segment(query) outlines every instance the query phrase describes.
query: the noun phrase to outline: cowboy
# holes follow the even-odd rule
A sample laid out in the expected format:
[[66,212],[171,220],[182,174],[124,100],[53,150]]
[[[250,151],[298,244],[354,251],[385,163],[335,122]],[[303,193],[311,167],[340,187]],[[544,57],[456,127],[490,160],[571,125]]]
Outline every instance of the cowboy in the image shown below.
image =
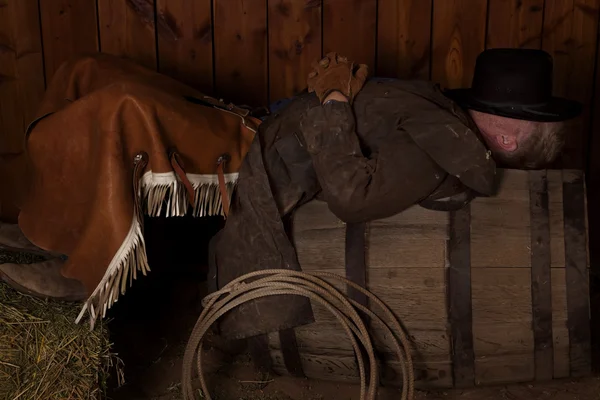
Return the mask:
[[[551,96],[552,61],[546,53],[526,50],[489,50],[478,58],[472,89],[443,92],[429,82],[367,80],[366,65],[355,70],[349,61],[332,53],[318,63],[308,79],[309,90],[263,122],[251,144],[236,115],[213,111],[207,120],[213,126],[230,126],[231,132],[219,128],[226,149],[238,149],[232,165],[242,164],[227,224],[213,242],[212,268],[220,286],[247,272],[263,268],[301,268],[284,227],[295,208],[317,197],[326,200],[333,212],[346,222],[371,220],[395,214],[415,204],[438,208],[465,204],[475,195],[492,195],[495,182],[495,159],[514,166],[540,167],[552,161],[562,148],[563,121],[580,114],[580,104]],[[116,164],[116,171],[143,174],[142,189],[159,209],[170,186],[178,196],[168,204],[184,209],[186,189],[179,183],[189,177],[198,193],[216,193],[216,161],[199,168],[191,151],[203,142],[193,138],[199,135],[205,106],[194,106],[199,98],[212,100],[161,75],[104,55],[67,63],[55,77],[46,97],[50,112],[43,109],[29,130],[29,149],[41,156],[32,160],[44,178],[39,181],[53,197],[49,199],[42,195],[26,197],[19,221],[28,238],[35,237],[34,242],[55,242],[76,251],[66,261],[58,255],[48,261],[26,265],[0,264],[2,278],[25,291],[45,297],[79,300],[87,299],[95,318],[108,296],[90,296],[90,289],[107,292],[109,285],[121,285],[139,266],[129,264],[129,260],[144,260],[143,241],[134,211],[127,207],[120,211],[124,218],[100,219],[108,214],[108,204],[95,204],[94,218],[70,219],[82,224],[98,221],[113,224],[108,235],[74,235],[82,228],[65,230],[60,223],[48,225],[46,219],[89,215],[79,196],[93,196],[88,175],[64,166],[73,160],[62,160],[45,151],[49,142],[65,143],[64,134],[70,134],[70,121],[83,138],[103,138],[112,147],[118,138],[128,138],[146,147],[158,143],[158,149],[147,148],[153,168],[134,168],[138,148],[128,147],[128,154],[115,158],[126,162],[125,166]],[[284,300],[260,299],[228,314],[221,326],[228,336],[245,337],[312,322],[312,311],[305,300],[286,295]],[[61,204],[51,176],[57,170],[70,171],[83,185],[65,186],[77,200],[66,216],[51,210]],[[168,157],[159,140],[139,141],[147,133],[156,139],[165,134],[177,143],[191,139],[190,146],[181,146],[187,167],[177,180],[171,169],[182,172],[175,157]],[[21,235],[17,227],[3,226],[14,230],[12,248],[40,250]],[[118,124],[119,136],[97,135],[95,127],[110,122]],[[119,205],[134,201],[119,179],[119,185],[108,185],[104,186],[121,188]],[[200,159],[213,161],[223,150],[199,146],[208,155]],[[109,264],[130,269],[116,280]],[[124,245],[131,245],[131,256],[124,261],[118,258]],[[151,124],[139,131],[128,121],[134,118]],[[99,265],[75,262],[76,255]],[[120,288],[116,286],[108,298],[108,306]],[[102,257],[89,257],[105,246]],[[100,231],[98,223],[89,225],[93,233]],[[100,111],[117,118],[100,118]],[[219,214],[225,209],[219,206],[211,212]],[[210,190],[198,190],[204,181]],[[86,168],[101,165],[87,161]],[[104,174],[113,180],[119,174]],[[68,240],[58,241],[66,233]]]
[[[495,49],[485,51],[478,56],[471,88],[443,91],[431,82],[378,79],[367,80],[367,66],[354,64],[332,52],[318,62],[308,77],[308,90],[271,115],[261,126],[240,170],[240,176],[226,224],[211,243],[211,277],[217,289],[243,274],[262,269],[302,269],[287,232],[287,225],[296,208],[316,198],[324,200],[332,212],[345,223],[360,222],[392,216],[416,204],[442,210],[462,207],[475,197],[493,195],[497,186],[496,164],[511,168],[537,169],[546,167],[557,158],[563,146],[566,122],[581,114],[582,104],[552,96],[552,58],[544,51],[517,49]],[[279,295],[257,299],[239,306],[223,316],[219,326],[223,338],[239,339],[297,327],[314,321],[309,300],[299,296]]]

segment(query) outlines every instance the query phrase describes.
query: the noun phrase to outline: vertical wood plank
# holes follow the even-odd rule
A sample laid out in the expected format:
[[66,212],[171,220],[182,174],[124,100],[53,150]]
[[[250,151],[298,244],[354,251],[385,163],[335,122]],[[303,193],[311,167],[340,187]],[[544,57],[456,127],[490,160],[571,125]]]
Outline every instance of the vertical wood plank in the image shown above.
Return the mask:
[[320,1],[305,2],[294,0],[271,0],[269,4],[269,76],[270,98],[274,101],[294,95],[306,88],[306,79],[311,67],[312,61],[321,58],[321,6]]
[[46,81],[50,82],[55,72],[62,63],[71,57],[79,53],[94,52],[98,51],[98,33],[96,9],[96,0],[45,0],[40,2],[40,8],[43,39]]
[[377,0],[323,0],[323,52],[326,53],[334,51],[358,63],[367,63],[371,71],[376,70],[375,60],[377,13]]
[[428,80],[430,76],[431,46],[431,26],[432,0],[379,0],[378,8],[377,35],[377,76],[411,79],[421,79]]
[[22,0],[16,1],[0,0],[0,220],[16,223],[18,212],[12,203],[12,196],[15,186],[23,183],[14,180],[15,168],[22,165],[15,165],[9,155],[24,151],[24,134],[27,125],[34,117],[44,92],[45,87],[41,36],[39,22],[38,0]]
[[238,104],[243,103],[253,106],[263,106],[268,104],[267,28],[267,7],[266,0],[228,0],[228,1],[214,1],[214,14],[215,78],[216,94]]
[[[592,358],[594,372],[600,371],[600,207],[588,206],[589,231],[590,271],[590,307],[592,311],[591,318]],[[587,200],[588,205],[600,204],[600,156],[600,113],[600,43],[598,43],[595,78],[595,93],[591,109],[592,115],[592,125],[590,131],[589,144],[587,155],[587,173],[586,178]]]
[[449,233],[447,248],[448,265],[447,274],[447,294],[448,314],[451,333],[451,343],[454,387],[471,387],[475,385],[475,370],[473,332],[473,323],[471,279],[471,259],[470,255],[471,249],[471,206],[467,205],[461,210],[450,212]]
[[598,11],[600,7],[600,0],[546,0],[542,48],[552,55],[554,59],[554,94],[580,101],[586,106],[583,115],[575,121],[573,128],[568,134],[562,160],[562,168],[582,168],[584,164],[584,144],[587,140],[589,125],[589,107],[593,90],[593,79],[597,40],[598,18]]
[[487,1],[483,0],[474,1],[468,0],[434,0],[433,37],[433,54],[432,79],[443,87],[450,88],[470,87],[477,56],[485,47],[485,36],[487,5]]
[[102,52],[127,57],[151,69],[157,69],[157,60],[154,21],[155,17],[154,6],[154,0],[98,0],[98,5],[100,40],[100,47]]
[[554,372],[553,322],[551,266],[549,198],[547,175],[545,170],[528,172],[530,196],[531,246],[531,283],[532,305],[532,321],[534,337],[535,375],[536,380],[549,380],[553,378]]
[[591,371],[591,345],[590,322],[589,293],[589,274],[588,267],[585,204],[585,194],[583,175],[582,171],[575,171],[563,170],[563,192],[564,230],[566,271],[566,282],[569,341],[570,353],[570,371],[572,377],[588,376]]
[[167,28],[163,30],[158,27],[158,51],[160,72],[170,76],[208,94],[213,94],[213,63],[212,48],[213,40],[212,11],[211,0],[157,0],[157,5],[159,21],[164,21]]
[[8,1],[0,1],[0,154],[15,153],[24,150],[24,134],[27,124],[33,119],[44,92],[45,87],[42,54],[42,47],[39,23],[39,12],[37,0],[30,0]]
[[489,0],[488,25],[486,48],[531,48],[538,49],[541,45],[541,41],[543,20],[544,0]]

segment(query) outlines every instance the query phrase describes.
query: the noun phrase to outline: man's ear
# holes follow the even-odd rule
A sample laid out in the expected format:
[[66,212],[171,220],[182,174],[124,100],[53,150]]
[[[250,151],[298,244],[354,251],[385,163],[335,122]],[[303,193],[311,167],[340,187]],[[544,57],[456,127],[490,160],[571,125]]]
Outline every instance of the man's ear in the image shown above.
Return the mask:
[[495,137],[497,143],[500,148],[504,150],[509,152],[513,152],[517,150],[518,146],[518,144],[516,136],[499,134]]

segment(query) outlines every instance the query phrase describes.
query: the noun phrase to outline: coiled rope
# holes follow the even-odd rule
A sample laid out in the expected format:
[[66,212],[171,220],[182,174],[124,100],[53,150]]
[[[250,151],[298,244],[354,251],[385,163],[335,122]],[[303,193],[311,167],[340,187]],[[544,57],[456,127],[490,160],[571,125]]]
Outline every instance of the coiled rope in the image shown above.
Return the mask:
[[[282,269],[251,272],[232,281],[220,290],[207,296],[203,300],[204,308],[192,332],[185,351],[183,362],[182,386],[185,400],[196,400],[192,383],[194,371],[194,356],[196,356],[196,366],[204,398],[211,399],[202,370],[202,344],[204,336],[212,325],[224,314],[243,303],[262,297],[278,295],[300,295],[322,305],[332,313],[340,323],[351,341],[356,356],[360,378],[360,400],[376,400],[378,384],[378,367],[370,334],[356,309],[360,310],[382,326],[387,337],[391,338],[402,370],[402,400],[412,400],[414,395],[414,374],[409,342],[399,322],[389,308],[373,294],[338,274],[323,272],[300,272]],[[391,325],[386,324],[380,317],[367,308],[346,296],[320,277],[340,281],[366,295],[372,303],[379,307]],[[368,354],[370,376],[367,383],[364,361],[360,351],[359,342]],[[249,283],[245,281],[258,277]]]

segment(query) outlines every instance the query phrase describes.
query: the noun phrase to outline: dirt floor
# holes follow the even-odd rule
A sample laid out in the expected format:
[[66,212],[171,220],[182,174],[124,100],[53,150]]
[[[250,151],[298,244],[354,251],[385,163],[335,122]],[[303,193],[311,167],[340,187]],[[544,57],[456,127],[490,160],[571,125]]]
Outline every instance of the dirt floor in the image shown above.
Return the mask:
[[[225,372],[217,374],[207,374],[211,397],[216,400],[359,400],[359,386],[350,384],[318,381],[281,376],[271,376],[257,373],[250,363],[241,361],[230,365]],[[474,400],[500,399],[505,400],[600,400],[600,378],[588,378],[580,380],[559,380],[552,382],[523,384],[462,390],[420,391],[416,393],[415,400],[445,400],[449,399]],[[146,370],[145,387],[125,385],[115,393],[113,400],[182,400],[181,388],[178,383],[180,378],[181,357],[161,359]],[[400,400],[400,389],[380,388],[378,400]]]
[[[203,283],[206,278],[207,244],[211,235],[218,230],[222,221],[218,219],[191,220],[172,218],[168,220],[154,219],[146,224],[146,239],[152,275],[138,281],[115,306],[108,317],[112,319],[109,325],[117,354],[124,360],[126,384],[115,390],[116,382],[112,382],[109,397],[114,400],[182,400],[180,384],[182,360],[189,334],[199,314]],[[359,398],[357,385],[323,382],[267,375],[256,372],[249,360],[243,356],[228,363],[219,374],[208,373],[207,379],[211,388],[211,398],[219,400],[353,400]],[[482,388],[471,390],[450,390],[435,392],[417,392],[416,400],[458,399],[467,400],[503,399],[511,400],[600,400],[600,378],[592,378],[578,381],[572,380]],[[382,389],[378,399],[400,399],[400,392],[396,389]],[[205,232],[204,238],[198,232]]]

